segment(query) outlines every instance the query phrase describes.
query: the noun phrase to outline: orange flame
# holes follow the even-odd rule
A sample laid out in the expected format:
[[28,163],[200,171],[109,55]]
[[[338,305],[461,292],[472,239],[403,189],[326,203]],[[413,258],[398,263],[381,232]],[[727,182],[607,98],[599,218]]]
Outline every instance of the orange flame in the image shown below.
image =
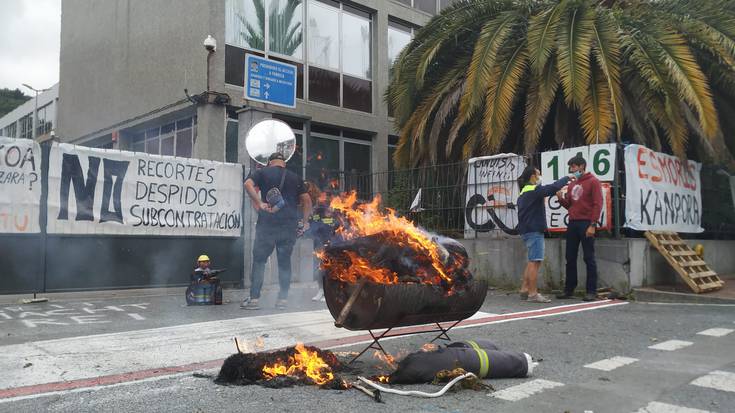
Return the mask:
[[294,356],[289,358],[285,363],[277,362],[271,365],[264,366],[262,370],[266,378],[270,379],[279,376],[290,376],[305,375],[317,384],[322,385],[334,380],[334,376],[329,365],[324,360],[318,356],[317,352],[307,350],[300,342],[294,347],[297,352]]
[[382,383],[389,383],[389,376],[380,375],[382,376],[376,376],[377,381],[378,381]]
[[[387,234],[391,241],[401,247],[408,247],[429,258],[431,268],[435,274],[450,285],[453,281],[443,263],[439,247],[426,232],[404,217],[397,216],[394,210],[387,208],[387,212],[382,212],[379,207],[382,199],[379,194],[368,204],[356,205],[358,195],[354,191],[349,194],[333,198],[329,206],[343,215],[348,225],[337,228],[337,234],[346,240],[373,235],[380,233]],[[367,276],[373,281],[384,283],[397,283],[397,274],[386,269],[376,268],[363,258],[346,251],[353,266],[362,266],[361,270],[354,270],[348,279],[359,276]],[[330,274],[336,275],[340,278],[345,277],[339,273],[345,270],[344,265],[339,268],[329,268],[337,263],[327,261],[323,264],[323,268],[329,269]],[[438,280],[431,274],[417,273],[426,283],[437,284]],[[319,257],[324,259],[323,255]]]

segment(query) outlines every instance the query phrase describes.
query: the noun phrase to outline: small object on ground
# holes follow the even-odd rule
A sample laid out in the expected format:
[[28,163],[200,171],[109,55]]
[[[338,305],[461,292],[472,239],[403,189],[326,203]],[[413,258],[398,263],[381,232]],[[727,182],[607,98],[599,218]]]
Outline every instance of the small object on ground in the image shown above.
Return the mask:
[[576,298],[573,294],[569,294],[565,292],[558,294],[556,296],[557,299],[572,299]]
[[532,296],[528,296],[527,300],[528,302],[541,303],[550,303],[551,301],[550,299],[546,297],[539,293],[536,294]]
[[276,308],[280,310],[283,310],[287,308],[287,300],[285,299],[279,299],[276,304]]
[[[436,374],[432,384],[438,385],[452,380],[457,377],[467,374],[467,371],[461,368],[457,368],[452,370],[442,370],[437,373]],[[459,387],[465,389],[469,389],[477,391],[483,390],[489,390],[494,391],[495,389],[490,385],[483,383],[478,377],[474,376],[475,377],[470,377],[460,382]]]
[[198,372],[195,372],[191,374],[193,377],[198,378],[214,379],[215,377],[215,376],[211,374],[207,374]]
[[33,292],[33,298],[31,299],[24,299],[20,300],[21,305],[22,304],[29,304],[47,302],[49,301],[49,299],[44,297],[37,297],[37,293]]
[[27,363],[23,366],[23,368],[27,368],[32,366],[34,364],[29,362]]
[[259,299],[256,299],[246,298],[240,306],[242,309],[253,310],[259,310],[260,308],[259,303]]
[[383,402],[380,390],[374,389],[376,390],[371,390],[363,386],[358,383],[352,383],[352,387],[357,389],[364,393],[370,397],[376,402],[380,403],[384,403]]

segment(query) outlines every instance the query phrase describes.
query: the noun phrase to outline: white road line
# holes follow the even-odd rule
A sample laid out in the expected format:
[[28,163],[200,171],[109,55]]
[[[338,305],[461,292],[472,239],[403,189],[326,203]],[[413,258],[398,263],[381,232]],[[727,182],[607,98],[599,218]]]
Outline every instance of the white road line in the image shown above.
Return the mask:
[[735,392],[735,373],[723,371],[713,371],[706,375],[698,378],[691,382],[692,385],[730,392]]
[[611,371],[620,367],[631,364],[639,360],[635,358],[624,357],[620,356],[614,356],[616,357],[609,358],[585,365],[584,367],[594,369],[605,371]]
[[636,413],[710,413],[709,411],[685,407],[663,403],[654,401],[649,403],[648,405],[638,410]]
[[696,334],[700,335],[717,337],[721,337],[727,335],[731,333],[735,330],[731,329],[723,328],[712,328],[696,333]]
[[508,401],[518,401],[545,390],[563,386],[565,384],[542,379],[535,379],[530,381],[495,392],[487,394],[490,396]]
[[142,316],[136,313],[127,313],[127,315],[136,320],[140,321],[145,320],[145,317]]
[[690,346],[694,343],[691,342],[678,340],[671,340],[663,342],[658,344],[647,347],[650,349],[668,351],[673,351]]

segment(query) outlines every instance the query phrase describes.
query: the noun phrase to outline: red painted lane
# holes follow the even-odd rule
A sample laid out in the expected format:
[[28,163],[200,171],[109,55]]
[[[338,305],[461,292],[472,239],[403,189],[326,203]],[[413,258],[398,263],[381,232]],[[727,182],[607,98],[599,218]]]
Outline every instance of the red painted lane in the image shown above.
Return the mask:
[[[139,381],[144,379],[175,374],[185,372],[217,368],[223,363],[224,359],[207,361],[178,366],[165,367],[131,372],[92,378],[25,386],[5,389],[0,389],[0,399],[36,395],[60,391],[64,391]],[[457,327],[470,326],[508,320],[530,318],[558,314],[609,305],[615,302],[610,300],[587,303],[514,313],[497,315],[460,322]],[[307,344],[326,349],[373,340],[369,333],[355,336],[313,342]],[[396,333],[419,333],[423,331],[433,330],[432,326],[411,326],[392,330]],[[445,327],[451,325],[451,323],[445,323]]]

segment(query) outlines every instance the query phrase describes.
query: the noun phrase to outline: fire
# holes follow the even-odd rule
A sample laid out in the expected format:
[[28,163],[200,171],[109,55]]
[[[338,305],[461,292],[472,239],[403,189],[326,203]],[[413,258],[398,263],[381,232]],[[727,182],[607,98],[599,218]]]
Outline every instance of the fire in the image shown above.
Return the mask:
[[389,383],[389,376],[382,375],[380,376],[375,377],[376,380],[382,383]]
[[[388,208],[386,213],[380,210],[381,197],[377,195],[370,203],[357,205],[357,194],[353,192],[347,195],[333,198],[329,206],[342,215],[346,224],[337,228],[337,235],[344,240],[349,240],[381,234],[384,242],[398,248],[407,248],[427,262],[425,268],[418,268],[413,275],[419,277],[422,283],[437,284],[443,281],[450,286],[454,281],[448,274],[451,269],[446,268],[443,262],[441,249],[429,234],[404,217],[397,216],[394,211]],[[344,251],[350,262],[341,262],[342,260],[329,259],[325,254],[319,255],[323,261],[322,268],[326,269],[333,276],[346,281],[354,282],[359,277],[367,277],[373,282],[392,284],[397,282],[399,275],[388,269],[371,264],[367,258],[350,251]]]
[[323,385],[333,380],[334,376],[329,365],[323,359],[318,356],[317,352],[307,350],[302,343],[298,343],[295,347],[296,353],[293,357],[289,357],[286,362],[277,361],[271,365],[264,366],[262,370],[265,377],[269,379],[279,376],[301,376],[305,375],[318,385]]

